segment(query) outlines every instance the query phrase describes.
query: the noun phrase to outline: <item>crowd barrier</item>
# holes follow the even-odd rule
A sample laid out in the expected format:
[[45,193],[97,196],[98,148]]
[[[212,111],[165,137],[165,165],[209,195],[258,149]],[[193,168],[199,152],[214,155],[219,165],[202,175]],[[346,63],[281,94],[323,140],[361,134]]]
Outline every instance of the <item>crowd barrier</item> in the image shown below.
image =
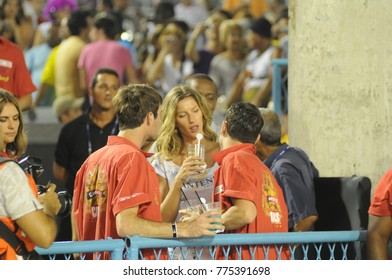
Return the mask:
[[[218,246],[224,246],[224,255],[226,259],[232,249],[241,257],[242,248],[245,246],[262,246],[267,259],[269,248],[276,248],[279,254],[284,246],[289,247],[291,259],[311,260],[341,260],[354,259],[358,260],[363,259],[364,244],[366,240],[367,231],[325,231],[323,232],[301,232],[279,233],[244,234],[221,234],[211,237],[205,237],[190,239],[168,239],[150,238],[137,236],[129,237],[124,240],[120,239],[113,239],[94,241],[62,242],[55,242],[49,249],[37,248],[37,252],[42,255],[47,255],[49,259],[53,260],[58,259],[59,254],[66,259],[71,259],[72,253],[80,253],[83,259],[84,254],[95,252],[95,258],[100,259],[101,252],[110,252],[112,260],[126,259],[133,260],[144,259],[143,253],[143,249],[153,249],[156,260],[160,258],[162,254],[167,254],[169,259],[189,259],[190,251],[194,249],[194,253],[195,259],[214,259]],[[180,258],[178,258],[178,252],[180,252]],[[208,258],[205,256],[207,251]]]

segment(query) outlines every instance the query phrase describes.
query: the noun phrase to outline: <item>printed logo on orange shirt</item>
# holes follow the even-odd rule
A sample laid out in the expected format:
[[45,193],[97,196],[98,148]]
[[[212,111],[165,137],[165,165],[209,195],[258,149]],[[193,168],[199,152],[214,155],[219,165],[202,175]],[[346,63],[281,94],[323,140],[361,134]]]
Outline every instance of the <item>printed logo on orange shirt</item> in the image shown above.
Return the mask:
[[92,170],[88,173],[87,178],[85,184],[85,190],[84,201],[85,209],[84,209],[86,213],[91,213],[92,217],[95,218],[97,217],[99,212],[103,212],[106,211],[107,195],[107,187],[108,181],[105,172],[99,168],[99,165]]
[[225,185],[221,184],[219,185],[215,188],[214,196],[215,195],[216,195],[223,192],[224,190],[224,186]]
[[0,81],[7,82],[9,81],[9,77],[7,75],[7,77],[0,75]]
[[262,202],[262,206],[264,213],[267,217],[270,217],[271,223],[275,225],[281,225],[282,223],[282,214],[281,208],[279,204],[278,192],[269,173],[265,173],[264,175],[263,194]]

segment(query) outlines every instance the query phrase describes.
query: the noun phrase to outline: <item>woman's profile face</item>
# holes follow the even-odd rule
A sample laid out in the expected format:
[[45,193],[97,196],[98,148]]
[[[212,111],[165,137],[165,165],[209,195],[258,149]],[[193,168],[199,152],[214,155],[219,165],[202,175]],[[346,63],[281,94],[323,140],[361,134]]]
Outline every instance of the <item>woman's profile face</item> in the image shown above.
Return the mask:
[[1,129],[3,133],[3,140],[4,144],[13,143],[17,135],[20,124],[20,116],[18,111],[15,105],[11,103],[6,103],[3,108],[2,112],[0,114],[0,123]]
[[186,98],[178,102],[176,110],[176,115],[175,117],[177,130],[179,130],[183,138],[189,141],[196,139],[196,133],[203,133],[203,117],[202,112],[194,98],[190,97],[186,97]]

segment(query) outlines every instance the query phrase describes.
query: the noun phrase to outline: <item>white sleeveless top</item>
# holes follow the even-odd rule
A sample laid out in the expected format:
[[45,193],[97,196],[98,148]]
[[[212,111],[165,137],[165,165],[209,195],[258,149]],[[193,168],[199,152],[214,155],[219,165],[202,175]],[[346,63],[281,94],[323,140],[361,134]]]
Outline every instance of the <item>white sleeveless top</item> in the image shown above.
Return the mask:
[[[216,162],[211,168],[207,168],[205,176],[199,180],[194,182],[187,182],[183,184],[182,189],[182,194],[181,198],[180,205],[186,205],[186,200],[199,200],[198,195],[200,199],[206,203],[212,202],[212,197],[214,182],[214,172],[219,166]],[[151,163],[155,170],[157,174],[167,179],[167,181],[170,189],[172,187],[175,177],[181,168],[170,160],[164,160],[161,155],[158,153],[152,157]],[[184,250],[188,249],[189,251],[186,259],[191,260],[196,259],[196,252],[194,248],[187,248],[183,247],[182,249]],[[210,254],[206,246],[200,256],[200,259],[205,260],[211,260]],[[180,252],[180,248],[175,248],[177,249],[173,252],[174,256],[173,255],[174,259],[184,259]],[[179,216],[178,214],[176,220],[178,220]],[[198,247],[195,249],[200,250],[200,248]],[[185,199],[184,194],[186,197]]]
[[[185,182],[182,187],[182,193],[181,201],[192,200],[198,200],[199,198],[206,203],[212,202],[212,195],[214,183],[214,171],[218,168],[218,164],[216,162],[211,168],[207,168],[206,175],[199,180],[190,182]],[[172,187],[175,177],[181,168],[170,160],[164,160],[158,152],[153,158],[151,163],[155,170],[157,174],[166,179],[170,188]]]

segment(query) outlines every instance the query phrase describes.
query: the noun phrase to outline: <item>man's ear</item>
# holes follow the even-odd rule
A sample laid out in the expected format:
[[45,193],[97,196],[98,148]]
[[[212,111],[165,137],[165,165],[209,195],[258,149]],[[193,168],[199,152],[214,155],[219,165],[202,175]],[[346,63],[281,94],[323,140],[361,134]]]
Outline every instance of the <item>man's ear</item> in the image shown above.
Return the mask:
[[256,146],[258,142],[259,144],[260,136],[260,135],[259,133],[256,139],[255,144]]
[[227,120],[223,121],[221,127],[221,131],[220,133],[222,136],[226,136],[227,134],[227,121],[225,121]]
[[147,123],[148,126],[152,125],[153,122],[155,118],[154,119],[154,114],[152,112],[148,112],[146,117]]

